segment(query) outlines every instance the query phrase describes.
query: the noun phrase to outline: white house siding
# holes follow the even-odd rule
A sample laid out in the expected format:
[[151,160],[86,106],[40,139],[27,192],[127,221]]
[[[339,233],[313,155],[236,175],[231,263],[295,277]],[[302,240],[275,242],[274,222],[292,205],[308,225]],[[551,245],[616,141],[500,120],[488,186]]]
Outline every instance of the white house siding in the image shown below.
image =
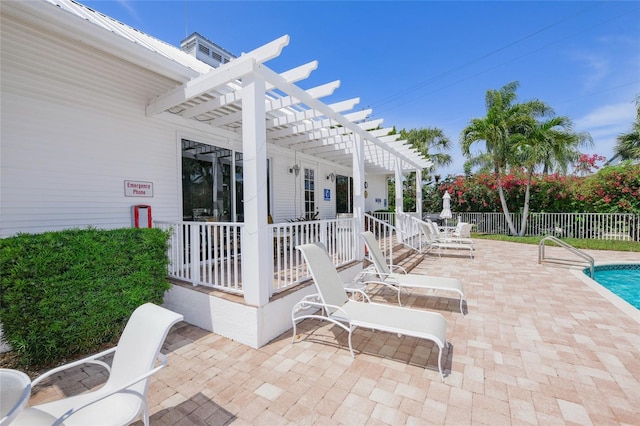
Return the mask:
[[[275,222],[284,222],[304,215],[304,186],[303,167],[312,167],[315,171],[315,196],[317,209],[320,219],[331,219],[336,217],[336,183],[325,178],[331,173],[352,176],[352,170],[347,168],[299,154],[295,154],[279,148],[270,147],[269,152],[272,170],[271,175],[273,180],[272,187],[273,192],[271,212]],[[300,173],[297,177],[288,170],[296,163],[300,165]],[[324,189],[330,189],[330,200],[324,201]]]
[[[176,85],[173,81],[51,34],[44,35],[3,16],[1,24],[2,49],[0,178],[0,236],[6,236],[21,232],[33,232],[87,226],[113,228],[131,225],[131,205],[136,204],[151,204],[155,219],[172,220],[180,217],[177,144],[177,128],[146,117],[144,109],[150,99]],[[154,198],[124,197],[124,180],[153,181]]]
[[[365,211],[370,212],[388,208],[388,197],[387,176],[383,175],[367,175],[366,178],[367,186],[366,190],[368,195],[365,199]],[[386,205],[384,204],[386,199]]]

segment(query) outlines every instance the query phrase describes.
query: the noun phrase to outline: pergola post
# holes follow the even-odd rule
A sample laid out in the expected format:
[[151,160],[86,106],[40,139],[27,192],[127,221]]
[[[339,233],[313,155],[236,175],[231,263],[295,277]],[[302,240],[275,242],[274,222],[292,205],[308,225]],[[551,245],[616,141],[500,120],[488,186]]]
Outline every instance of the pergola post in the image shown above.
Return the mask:
[[423,196],[422,189],[422,169],[417,168],[416,171],[416,213],[419,219],[422,219],[423,215],[423,204],[422,200]]
[[265,114],[265,82],[261,77],[251,73],[243,78],[242,99],[242,126],[244,205],[244,239],[242,243],[242,266],[244,298],[247,304],[258,306],[266,305],[269,300],[269,274],[263,273],[270,270],[271,266],[272,253],[269,247],[267,201],[267,156]]
[[359,260],[364,258],[364,253],[363,246],[360,242],[359,238],[359,234],[364,231],[364,219],[365,208],[364,185],[365,179],[364,156],[364,143],[362,138],[357,134],[353,134],[353,153],[352,157],[353,177],[353,212],[355,220],[356,232],[355,238],[358,240],[355,246],[355,258]]
[[403,178],[402,169],[402,160],[396,156],[395,179],[395,203],[396,213],[403,213],[403,187],[402,176]]

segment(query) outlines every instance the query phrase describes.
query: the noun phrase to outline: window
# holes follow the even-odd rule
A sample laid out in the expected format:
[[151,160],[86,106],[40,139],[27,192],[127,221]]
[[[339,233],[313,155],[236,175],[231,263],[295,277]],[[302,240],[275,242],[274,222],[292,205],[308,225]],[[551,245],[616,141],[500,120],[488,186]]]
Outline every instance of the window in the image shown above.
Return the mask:
[[353,179],[348,176],[336,175],[336,213],[353,213]]
[[305,217],[308,221],[314,218],[316,213],[315,208],[315,173],[313,169],[304,168],[304,205]]
[[[183,221],[199,220],[232,222],[230,221],[244,222],[243,154],[229,149],[204,144],[188,140],[182,140],[182,165]],[[270,199],[270,183],[267,179],[267,199]],[[269,172],[269,162],[267,162],[267,177]]]

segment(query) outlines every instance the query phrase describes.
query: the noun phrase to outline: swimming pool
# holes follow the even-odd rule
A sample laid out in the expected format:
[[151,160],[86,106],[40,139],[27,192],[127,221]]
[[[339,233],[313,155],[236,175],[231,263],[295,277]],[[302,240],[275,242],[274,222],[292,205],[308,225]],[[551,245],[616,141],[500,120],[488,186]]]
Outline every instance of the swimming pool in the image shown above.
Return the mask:
[[[606,288],[639,310],[640,310],[640,264],[612,264],[608,265],[594,266],[594,280],[599,284]],[[588,267],[583,271],[587,276],[591,275]]]

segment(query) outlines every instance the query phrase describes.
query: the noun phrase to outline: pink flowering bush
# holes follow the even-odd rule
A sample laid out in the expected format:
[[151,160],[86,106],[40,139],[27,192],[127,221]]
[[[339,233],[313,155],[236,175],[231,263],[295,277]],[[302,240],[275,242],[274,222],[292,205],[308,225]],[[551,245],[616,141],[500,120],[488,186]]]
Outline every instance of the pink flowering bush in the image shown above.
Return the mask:
[[613,166],[605,167],[596,174],[583,179],[585,180],[575,192],[575,197],[582,203],[583,211],[587,212],[610,213],[618,212],[623,213],[640,213],[640,165],[635,165],[627,164],[625,165]]
[[[549,212],[640,213],[640,165],[623,164],[616,166],[608,166],[589,176],[567,176],[556,174],[545,175],[539,174],[534,175],[531,185],[530,212]],[[445,191],[449,192],[452,198],[452,209],[457,212],[501,212],[496,180],[491,174],[479,174],[469,177],[459,176],[442,183],[439,187],[434,201],[440,200]],[[519,212],[524,204],[524,195],[526,183],[525,173],[519,169],[501,177],[508,207],[513,212]],[[585,159],[587,165],[582,170],[597,168],[595,164],[600,158],[588,155]]]
[[590,154],[582,154],[578,159],[574,167],[576,173],[583,174],[589,174],[594,172],[600,168],[596,163],[603,163],[606,159],[606,157],[596,154],[588,155]]

